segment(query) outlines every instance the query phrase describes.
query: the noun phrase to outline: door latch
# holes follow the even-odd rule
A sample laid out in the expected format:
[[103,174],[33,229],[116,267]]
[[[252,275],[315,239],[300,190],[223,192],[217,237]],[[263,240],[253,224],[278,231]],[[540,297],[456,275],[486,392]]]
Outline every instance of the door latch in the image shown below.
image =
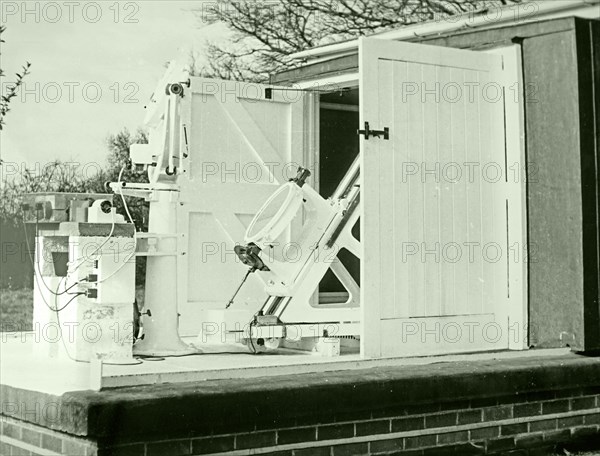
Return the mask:
[[389,129],[390,128],[386,127],[382,130],[371,130],[368,122],[364,122],[364,130],[357,130],[357,134],[366,136],[365,137],[365,139],[369,139],[369,137],[383,137],[383,139],[388,140],[389,140]]

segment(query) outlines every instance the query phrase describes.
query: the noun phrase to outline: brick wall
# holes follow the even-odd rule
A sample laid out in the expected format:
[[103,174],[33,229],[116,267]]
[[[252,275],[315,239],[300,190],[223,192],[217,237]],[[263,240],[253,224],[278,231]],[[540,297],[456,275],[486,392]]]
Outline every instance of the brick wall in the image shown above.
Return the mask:
[[0,416],[1,427],[0,438],[0,455],[5,456],[53,456],[57,455],[80,456],[96,456],[98,452],[97,443],[91,440],[76,437],[50,430],[46,428],[4,416]]
[[[588,446],[600,449],[600,387],[573,390],[541,392],[454,402],[429,403],[389,408],[378,406],[369,411],[346,412],[313,421],[308,417],[296,421],[294,425],[278,426],[277,421],[266,417],[260,418],[244,432],[189,432],[185,438],[172,439],[157,434],[123,439],[118,442],[104,438],[93,440],[55,431],[2,415],[1,455],[137,456],[167,456],[220,454],[239,455],[262,454],[288,456],[313,456],[382,455],[493,454],[528,455],[551,454],[565,446],[574,448]],[[172,418],[186,420],[185,416]]]

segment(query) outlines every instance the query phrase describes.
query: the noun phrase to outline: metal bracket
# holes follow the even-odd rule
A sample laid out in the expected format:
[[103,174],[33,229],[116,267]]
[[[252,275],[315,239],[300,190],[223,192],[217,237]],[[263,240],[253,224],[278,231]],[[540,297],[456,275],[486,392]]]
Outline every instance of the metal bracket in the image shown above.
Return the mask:
[[373,137],[383,137],[384,140],[389,140],[389,129],[390,128],[386,127],[382,130],[371,130],[368,122],[364,122],[364,130],[357,130],[357,134],[362,135],[364,135],[367,140],[372,136]]
[[172,234],[137,232],[136,235],[136,250],[135,255],[139,257],[162,256],[175,256],[179,254],[177,248],[181,235],[177,234]]
[[341,95],[350,91],[351,89],[347,87],[343,87],[341,88],[335,87],[331,89],[312,89],[314,88],[305,89],[289,87],[268,87],[264,89],[264,99],[273,99],[273,92],[278,91],[291,92],[289,91],[298,92],[302,92],[325,93],[338,93]]
[[145,199],[147,201],[155,201],[157,198],[156,192],[161,191],[168,191],[174,193],[179,193],[179,188],[176,184],[158,183],[149,184],[139,183],[115,182],[109,182],[108,186],[114,193],[118,194],[122,193],[122,195]]

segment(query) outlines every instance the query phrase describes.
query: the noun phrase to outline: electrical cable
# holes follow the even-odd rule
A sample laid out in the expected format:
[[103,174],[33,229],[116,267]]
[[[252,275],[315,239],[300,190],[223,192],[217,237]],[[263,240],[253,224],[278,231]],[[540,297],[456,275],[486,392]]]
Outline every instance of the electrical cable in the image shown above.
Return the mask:
[[[56,295],[57,293],[52,290],[45,282],[41,273],[39,269],[39,263],[34,260],[32,253],[31,247],[29,241],[29,235],[26,229],[25,215],[23,212],[22,216],[23,220],[23,228],[25,236],[26,245],[27,245],[28,256],[32,265],[33,271],[34,279],[39,288],[41,289],[40,282],[42,282],[45,288],[52,294]],[[42,292],[40,295],[42,299],[45,304],[50,310],[55,310],[48,304]],[[37,240],[38,234],[38,230],[37,215],[36,218],[36,224],[35,237]]]
[[61,292],[55,294],[58,296],[66,294],[72,295],[77,293],[69,293],[70,290],[76,286],[80,284],[80,282],[76,282],[70,286],[66,288]]
[[[59,308],[50,309],[57,313],[61,312],[62,311],[73,301],[79,296],[84,295],[86,295],[86,292],[77,292],[79,293],[74,293],[70,300],[64,305],[59,309]],[[55,302],[56,300],[56,295],[55,297]]]
[[165,361],[165,359],[164,357],[148,355],[136,355],[135,358],[136,359],[143,361]]
[[[68,358],[75,362],[89,364],[89,361],[75,359],[69,352],[65,342],[59,314],[65,309],[79,296],[85,295],[85,292],[67,293],[69,291],[81,282],[86,282],[86,278],[65,288],[62,292],[57,292],[67,275],[61,279],[58,285],[56,291],[50,289],[45,282],[43,282],[46,289],[54,295],[54,307],[47,303],[44,293],[40,293],[40,297],[48,309],[55,313],[63,347]],[[39,270],[39,265],[33,258],[27,232],[25,228],[25,216],[23,213],[23,228],[30,261],[34,270],[34,277],[39,289],[38,272],[42,281],[44,281]],[[196,353],[181,355],[182,356],[214,355],[229,354],[248,354],[252,355],[257,353],[252,340],[250,336],[250,343],[252,347],[252,353],[236,352],[200,353]],[[66,293],[73,296],[68,302],[59,309],[57,301],[57,297]],[[143,361],[164,361],[166,358],[151,356],[138,355],[134,358]],[[120,268],[102,280],[105,281],[121,269]],[[37,220],[36,221],[36,238],[38,237]],[[250,322],[250,332],[253,325],[255,321]],[[127,206],[122,194],[120,193],[125,206]],[[126,211],[132,222],[133,221],[128,211]]]
[[[88,257],[91,257],[100,251],[112,237],[114,233],[116,223],[115,218],[115,211],[111,209],[112,218],[111,225],[111,229],[108,236],[105,239]],[[133,224],[133,221],[126,202],[123,196],[121,188],[119,190],[127,215]],[[126,165],[123,165],[120,170],[118,175],[117,182],[121,182],[122,176],[124,172]],[[72,261],[71,264],[78,261],[87,259],[85,257],[81,257]],[[74,272],[84,263],[82,262],[75,267]]]
[[[66,344],[60,318],[60,312],[64,311],[77,297],[88,294],[84,292],[69,293],[70,290],[82,282],[87,282],[87,279],[83,279],[67,287],[61,292],[58,291],[61,285],[68,275],[61,278],[57,286],[56,291],[52,290],[45,282],[39,268],[39,263],[34,260],[26,228],[25,214],[23,210],[23,228],[28,252],[28,256],[32,265],[35,282],[40,290],[40,280],[46,289],[54,295],[54,308],[48,303],[43,292],[39,294],[46,307],[55,314],[60,334],[61,341],[67,356],[71,361],[89,364],[91,361],[76,359],[70,354]],[[61,308],[58,308],[58,296],[68,294],[72,296]],[[36,210],[36,221],[35,238],[38,239],[39,229],[39,225],[38,210]],[[113,214],[113,222],[109,236],[96,251],[104,245],[111,237],[114,229],[114,212]],[[123,172],[124,166],[120,174]],[[141,363],[144,360],[140,359]],[[75,268],[76,270],[80,265]]]
[[[68,349],[65,341],[61,323],[60,318],[60,311],[64,310],[77,296],[75,296],[64,306],[58,311],[56,311],[56,316],[58,327],[59,327],[60,337],[64,350],[68,358],[72,361],[80,363],[85,363],[89,365],[90,361],[84,360],[79,360],[73,357],[70,353]],[[56,295],[55,298],[55,307],[58,305],[56,301]]]
[[[70,360],[75,362],[88,364],[91,362],[88,360],[79,360],[73,357],[70,353],[68,349],[66,344],[62,327],[60,319],[60,312],[64,310],[68,305],[80,295],[85,295],[85,292],[81,292],[74,295],[64,306],[59,309],[55,310],[56,315],[57,323],[59,327],[61,341],[67,356]],[[55,309],[57,306],[57,298],[55,294]],[[138,361],[143,362],[143,360],[141,359]],[[110,364],[109,360],[106,364]]]
[[[108,236],[105,239],[91,254],[76,259],[69,263],[69,265],[79,262],[70,273],[75,272],[80,267],[81,267],[85,260],[97,254],[112,237],[114,233],[116,223],[115,222],[115,212],[112,210],[112,218],[111,229]],[[101,283],[112,277],[124,267],[135,254],[137,247],[137,240],[134,236],[134,245],[133,250],[126,258],[123,262],[123,264],[110,274],[95,283]],[[131,223],[136,227],[121,188],[119,188],[118,191],[123,203],[125,211]],[[120,183],[126,166],[122,165],[117,180]]]
[[[112,237],[113,236],[116,223],[115,220],[115,211],[113,211],[111,206],[111,213],[112,217],[111,222],[111,229],[108,235],[105,239],[91,254],[87,255],[88,258],[91,257],[101,250]],[[69,263],[72,264],[79,261],[84,260],[74,268],[73,272],[77,270],[83,263],[87,258],[84,256],[78,258]],[[125,167],[123,166],[120,171],[118,178],[119,182],[121,178]]]
[[[47,285],[39,268],[39,263],[34,260],[31,254],[31,250],[29,242],[27,230],[25,228],[25,216],[23,212],[23,227],[28,251],[28,255],[34,271],[34,277],[39,289],[39,285],[40,281],[43,284],[47,291],[54,295],[58,296],[62,295],[66,293],[75,286],[82,282],[87,281],[84,279],[73,284],[61,292],[58,292],[58,289],[64,278],[60,281],[56,290],[56,291],[53,290]],[[36,212],[35,238],[38,239],[39,233],[37,211]],[[54,310],[48,303],[44,300],[45,303],[49,309]]]
[[[126,213],[131,223],[133,224],[133,218],[129,210],[128,205],[125,199],[122,191],[122,187],[119,187],[118,192],[120,194],[124,207]],[[125,168],[124,164],[119,174],[118,181],[119,182],[121,181],[121,177],[123,172]]]
[[257,352],[257,351],[252,340],[252,327],[256,325],[257,321],[255,316],[253,320],[250,322],[249,327],[249,341],[251,345],[253,353],[254,354],[258,353]]
[[58,290],[63,282],[69,276],[64,276],[59,282],[59,283],[56,289],[56,293],[51,290],[49,290],[49,291],[56,296],[60,296],[66,294],[67,294],[71,295],[76,293],[69,293],[70,290],[76,286],[82,283],[86,283],[88,282],[87,278],[81,279],[83,280],[78,281],[67,287],[65,286],[64,290],[60,292],[58,292]]
[[[60,333],[60,337],[67,356],[70,360],[77,362],[89,363],[89,361],[83,361],[75,359],[70,355],[65,342],[59,315],[61,311],[65,309],[77,296],[75,296],[64,306],[60,309],[57,308],[58,304],[57,302],[58,290],[58,286],[54,296],[55,306],[53,307],[47,302],[43,292],[40,292],[39,294],[46,307],[55,313]],[[28,252],[28,255],[31,261],[34,272],[34,279],[40,289],[38,277],[39,265],[36,271],[36,264],[37,264],[32,256],[30,245],[28,238],[28,234],[25,228],[25,217],[23,213],[23,225]],[[36,239],[37,237],[37,218],[36,221]],[[44,285],[51,291],[47,286],[44,281]]]
[[[179,358],[186,357],[202,356],[229,355],[253,355],[256,353],[250,353],[246,351],[238,351],[240,352],[232,351],[224,351],[222,352],[212,352],[208,353],[206,352],[190,353],[179,355],[172,355],[168,357],[172,358],[175,357]],[[162,361],[166,360],[165,357],[161,357],[150,355],[135,355],[136,359],[151,361]]]
[[[135,255],[137,248],[137,238],[134,233],[134,243],[132,252],[126,257],[121,265],[107,276],[100,279],[95,283],[101,283],[107,280],[112,277],[120,271]],[[135,224],[128,207],[128,205],[122,191],[122,187],[119,187],[117,192],[120,196],[123,203],[124,208],[129,220],[133,224],[135,232]],[[119,182],[125,168],[125,164],[121,169],[121,171],[119,174]]]
[[132,252],[126,257],[121,265],[107,276],[102,278],[103,279],[96,280],[98,281],[94,283],[102,283],[112,277],[116,274],[126,265],[127,265],[131,258],[135,256],[136,250],[136,245],[134,242],[134,248]]

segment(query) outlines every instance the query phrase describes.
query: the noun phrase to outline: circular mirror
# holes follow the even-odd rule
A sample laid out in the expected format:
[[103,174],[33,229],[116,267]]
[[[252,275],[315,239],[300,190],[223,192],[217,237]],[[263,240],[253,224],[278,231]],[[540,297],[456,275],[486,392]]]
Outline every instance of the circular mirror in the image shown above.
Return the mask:
[[276,239],[291,222],[296,215],[302,203],[303,196],[301,188],[291,181],[278,189],[265,203],[253,219],[246,232],[246,242],[253,242],[259,244],[263,242],[267,243]]

